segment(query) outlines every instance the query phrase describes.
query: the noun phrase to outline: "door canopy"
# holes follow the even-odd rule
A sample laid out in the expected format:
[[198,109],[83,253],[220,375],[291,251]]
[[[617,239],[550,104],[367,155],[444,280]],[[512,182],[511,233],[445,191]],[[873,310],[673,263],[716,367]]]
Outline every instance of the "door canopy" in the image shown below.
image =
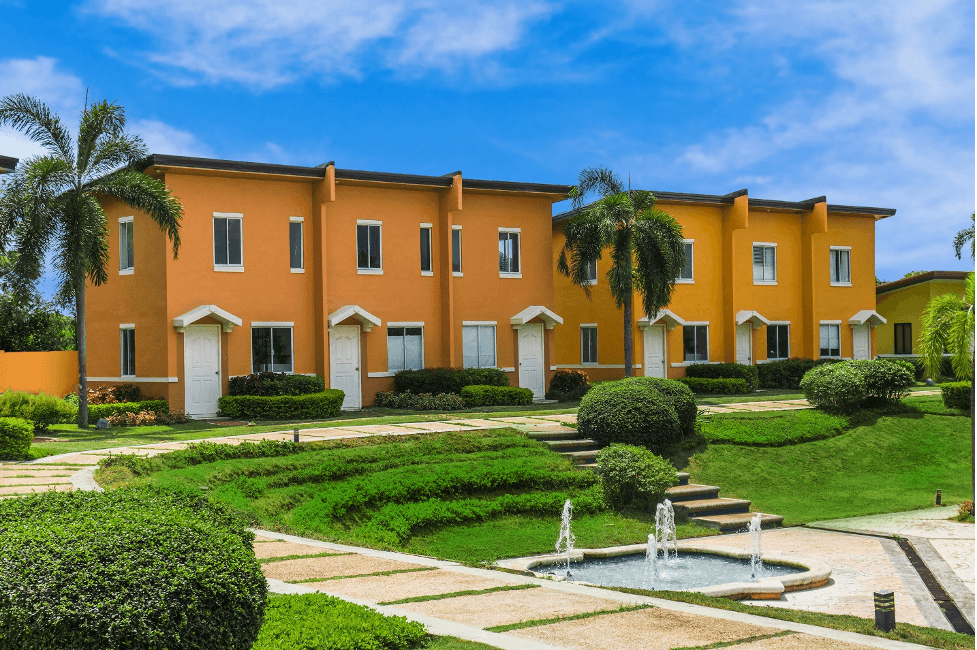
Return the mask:
[[381,320],[367,311],[357,305],[346,305],[329,314],[328,319],[328,328],[337,325],[350,318],[354,318],[360,322],[364,332],[369,332],[375,326],[381,326]]
[[212,317],[220,322],[223,332],[230,332],[234,326],[242,326],[242,320],[226,311],[214,305],[202,305],[173,319],[173,324],[178,332],[185,332],[187,326],[192,324],[205,317]]
[[850,325],[861,325],[868,324],[873,328],[886,323],[886,319],[873,310],[861,310],[851,317],[848,321]]
[[563,323],[563,319],[552,311],[543,306],[530,306],[517,314],[510,319],[510,323],[514,326],[524,325],[537,318],[543,321],[546,329],[554,329],[555,325]]
[[667,330],[671,330],[680,325],[684,325],[686,321],[667,308],[656,312],[649,316],[647,315],[637,321],[638,327],[644,329],[657,324],[664,324]]
[[749,322],[755,330],[757,330],[764,326],[769,324],[769,320],[765,318],[755,311],[745,310],[737,312],[735,320],[737,326],[744,324]]

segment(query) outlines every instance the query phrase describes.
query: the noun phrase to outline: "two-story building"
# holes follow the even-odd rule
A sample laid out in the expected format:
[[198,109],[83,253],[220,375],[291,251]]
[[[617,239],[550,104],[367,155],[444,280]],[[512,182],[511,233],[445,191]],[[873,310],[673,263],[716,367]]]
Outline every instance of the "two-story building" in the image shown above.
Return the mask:
[[968,273],[963,271],[930,271],[876,286],[877,309],[888,322],[877,330],[878,342],[878,355],[885,356],[914,357],[918,356],[917,343],[922,330],[921,317],[932,298],[945,294],[963,295]]
[[168,398],[171,407],[199,417],[214,414],[231,376],[261,371],[321,374],[328,386],[346,391],[345,409],[369,404],[377,391],[391,389],[397,370],[435,366],[498,367],[510,374],[511,384],[527,387],[542,398],[554,362],[552,329],[562,321],[553,308],[552,204],[565,198],[570,186],[464,179],[461,173],[427,176],[337,169],[332,162],[318,167],[283,166],[154,154],[144,172],[163,181],[184,206],[179,255],[174,259],[167,239],[150,217],[119,202],[106,202],[112,271],[108,283],[88,289],[87,328],[89,382],[96,384],[138,382],[146,394]]
[[[825,196],[799,202],[753,199],[743,190],[723,196],[653,191],[660,208],[674,217],[683,228],[687,259],[668,308],[654,314],[644,314],[639,294],[634,297],[634,374],[663,377],[682,377],[686,366],[696,363],[735,362],[750,364],[793,357],[871,358],[875,353],[874,328],[885,321],[875,312],[875,222],[896,212],[890,209],[827,204]],[[591,301],[586,298],[582,289],[557,273],[555,281],[555,309],[564,319],[564,325],[555,332],[557,368],[584,368],[593,379],[608,379],[623,376],[623,316],[606,287],[606,275],[611,263],[607,254],[595,264]],[[575,214],[571,211],[553,217],[553,249],[555,257],[564,246],[563,224]]]

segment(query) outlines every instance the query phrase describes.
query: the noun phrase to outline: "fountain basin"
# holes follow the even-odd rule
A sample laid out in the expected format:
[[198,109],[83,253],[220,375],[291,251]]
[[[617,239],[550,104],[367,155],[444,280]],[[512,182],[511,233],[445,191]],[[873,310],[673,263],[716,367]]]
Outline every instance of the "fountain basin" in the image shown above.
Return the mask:
[[[774,552],[766,552],[761,555],[764,566],[769,568],[769,574],[756,580],[736,580],[703,586],[684,587],[671,585],[666,581],[640,588],[690,591],[709,596],[737,599],[779,599],[783,593],[822,586],[828,582],[831,572],[830,566],[816,560]],[[580,573],[584,577],[595,572],[585,569],[588,562],[614,559],[632,557],[633,573],[640,574],[651,569],[645,563],[647,543],[599,549],[576,549],[569,554],[573,564],[583,563]],[[566,581],[565,571],[567,554],[559,555],[547,555],[501,560],[496,564],[505,568],[527,572],[539,577]],[[751,557],[750,551],[739,551],[693,543],[681,547],[678,562],[693,561],[699,558],[711,557],[719,560],[718,565],[731,562],[743,562],[747,568]],[[632,578],[624,578],[614,581],[612,576],[599,581],[571,577],[570,581],[597,586],[614,586],[637,587]],[[607,573],[622,573],[622,568],[615,563],[608,563]],[[669,564],[665,562],[664,570],[669,571]]]

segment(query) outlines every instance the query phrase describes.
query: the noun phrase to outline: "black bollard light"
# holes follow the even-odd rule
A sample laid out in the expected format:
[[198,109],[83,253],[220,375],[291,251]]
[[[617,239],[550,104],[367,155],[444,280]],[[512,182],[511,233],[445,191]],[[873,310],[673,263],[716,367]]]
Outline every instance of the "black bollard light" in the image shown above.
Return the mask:
[[874,592],[875,614],[875,625],[876,629],[886,632],[894,631],[895,625],[894,596],[892,591]]
[[293,442],[298,444],[299,440],[299,429],[294,427],[293,432]]
[[937,505],[941,505],[942,497],[942,491],[941,489],[937,489],[936,494],[935,504]]

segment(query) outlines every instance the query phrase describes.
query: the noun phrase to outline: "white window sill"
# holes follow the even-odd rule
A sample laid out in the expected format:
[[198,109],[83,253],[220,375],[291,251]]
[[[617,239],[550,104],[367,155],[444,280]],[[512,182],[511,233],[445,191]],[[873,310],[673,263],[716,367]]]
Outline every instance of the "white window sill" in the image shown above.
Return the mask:
[[384,270],[380,269],[365,269],[357,268],[357,274],[364,275],[382,275]]
[[676,279],[675,283],[678,284],[693,284],[695,283],[693,279],[689,279],[679,278],[680,279]]
[[455,277],[464,277],[462,272],[452,272],[452,276]]
[[500,278],[522,278],[522,274],[520,273],[501,273],[500,271]]
[[303,274],[305,273],[305,269],[303,268],[290,268],[290,272],[294,274]]
[[134,270],[133,268],[130,268],[126,269],[122,269],[119,271],[119,275],[132,275],[134,274]]
[[757,360],[756,363],[757,365],[774,362],[781,361],[785,361],[789,359],[789,357],[784,358],[769,358],[761,360]]
[[499,371],[506,372],[515,372],[515,367],[502,367],[497,369],[501,370]]
[[[560,369],[591,369],[595,368],[606,369],[623,369],[625,364],[559,364],[555,366],[551,366],[551,370]],[[632,368],[637,369],[642,369],[642,364],[632,364]]]
[[434,275],[433,271],[425,271],[421,270],[421,276],[428,277],[430,277]]
[[371,372],[367,373],[368,378],[381,378],[394,377],[397,371],[388,371],[386,372]]
[[851,287],[853,283],[849,282],[832,282],[831,281],[830,286],[841,287]]
[[715,361],[685,361],[681,362],[674,362],[669,365],[674,368],[687,367],[693,365],[698,365],[713,364],[720,363]]
[[775,286],[779,283],[776,281],[758,281],[754,280],[753,284],[759,286]]
[[214,265],[214,272],[244,272],[244,266],[230,266]]
[[598,362],[593,362],[581,361],[581,365],[585,367],[596,367],[598,366]]
[[121,381],[147,383],[175,383],[179,382],[179,377],[151,377],[129,376],[125,376],[123,377],[86,377],[87,381]]

